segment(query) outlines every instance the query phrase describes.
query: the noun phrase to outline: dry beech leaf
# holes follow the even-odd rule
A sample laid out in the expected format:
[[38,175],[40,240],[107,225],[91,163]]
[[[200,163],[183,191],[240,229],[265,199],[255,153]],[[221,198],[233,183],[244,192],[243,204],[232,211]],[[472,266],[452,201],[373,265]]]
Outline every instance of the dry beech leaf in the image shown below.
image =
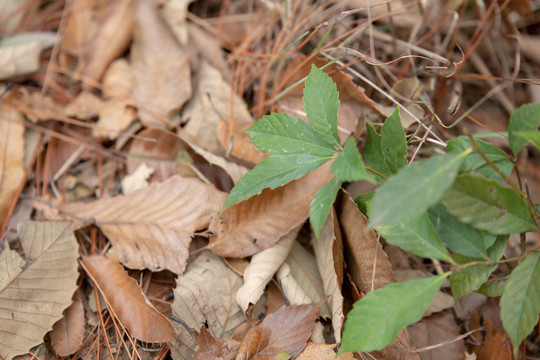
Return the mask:
[[[18,225],[18,231],[25,257],[25,263],[22,267],[10,265],[5,265],[4,261],[12,264],[14,254],[0,256],[3,263],[0,267],[11,269],[12,271],[0,274],[0,283],[4,284],[0,291],[0,349],[0,353],[5,359],[10,359],[14,356],[27,353],[31,348],[43,342],[43,337],[62,316],[62,311],[70,305],[73,294],[77,288],[76,282],[78,277],[78,246],[73,231],[73,224],[67,221],[45,222],[27,221]],[[13,252],[5,248],[4,252]]]
[[129,332],[134,337],[141,341],[153,343],[164,342],[172,340],[175,335],[175,331],[169,320],[153,307],[143,294],[141,289],[134,278],[129,277],[123,267],[115,261],[103,255],[92,255],[90,256],[83,256],[81,263],[87,273],[96,285],[105,299],[111,310],[121,323]]
[[332,176],[330,170],[331,160],[325,164],[301,178],[273,190],[265,189],[261,193],[226,209],[220,216],[213,219],[209,229],[212,233],[208,247],[219,256],[228,257],[244,257],[252,255],[273,245],[283,236],[302,223],[308,218],[309,206],[314,195]]
[[276,275],[277,280],[281,286],[283,293],[288,302],[288,303],[297,305],[304,304],[309,304],[313,303],[313,301],[298,284],[296,280],[292,275],[290,266],[286,263],[283,263],[280,267]]
[[336,350],[338,346],[337,344],[329,344],[310,342],[302,352],[298,356],[295,360],[354,360],[354,357],[352,353],[344,353],[337,357],[336,356]]
[[4,104],[0,106],[0,189],[0,227],[2,225],[18,188],[24,176],[23,162],[24,154],[24,135],[23,116],[16,110],[12,107]]
[[283,307],[276,312],[267,316],[260,325],[254,328],[250,329],[242,341],[236,359],[239,360],[245,360],[250,359],[254,360],[271,359],[275,356],[281,353],[286,353],[292,358],[296,357],[305,347],[310,335],[320,308],[316,305],[310,304],[308,305],[295,305]]
[[64,317],[53,325],[53,328],[49,335],[50,337],[51,343],[57,355],[62,357],[74,354],[81,346],[83,342],[85,334],[85,328],[86,324],[82,299],[78,292],[75,292],[73,298],[73,302],[64,312]]
[[327,302],[330,309],[332,325],[336,341],[339,342],[341,338],[341,332],[344,320],[343,303],[344,298],[341,292],[341,287],[343,276],[343,261],[342,256],[343,252],[341,235],[334,210],[332,209],[331,214],[326,220],[322,228],[318,240],[313,234],[312,241],[312,245],[314,249],[317,265],[322,278],[324,293],[328,298]]
[[285,260],[288,255],[294,241],[299,233],[300,227],[297,227],[279,240],[275,245],[258,253],[253,256],[249,265],[245,270],[243,275],[244,283],[236,294],[236,301],[245,313],[248,308],[249,304],[256,304],[268,283]]
[[63,215],[77,219],[93,219],[113,245],[107,254],[129,268],[146,269],[157,271],[168,269],[180,275],[184,270],[189,253],[189,245],[194,232],[207,227],[213,216],[218,213],[224,203],[226,194],[219,191],[212,185],[206,184],[196,179],[175,176],[164,182],[152,184],[147,188],[128,195],[94,201],[87,203],[74,203],[62,204],[57,206]]
[[[190,264],[185,274],[178,277],[172,306],[173,314],[192,329],[199,329],[206,323],[211,334],[215,337],[225,341],[231,340],[235,328],[245,321],[245,317],[241,309],[235,300],[235,295],[242,284],[242,278],[229,269],[223,260],[208,251],[204,251],[194,262]],[[195,359],[196,344],[192,336],[182,325],[175,323],[174,325],[178,332],[175,340],[169,342],[173,359]]]
[[215,339],[204,325],[202,325],[199,333],[195,333],[195,337],[199,348],[196,355],[196,360],[207,360],[211,359],[232,360],[234,359],[240,343],[231,339],[228,343],[220,339]]
[[139,105],[139,113],[141,121],[146,127],[157,127],[164,128],[166,124],[158,117],[169,117],[173,111],[178,111],[191,96],[192,91],[189,61],[187,51],[180,46],[160,16],[154,2],[150,0],[135,0],[138,4],[134,40],[131,50],[131,64],[135,82],[135,86],[132,93],[134,98]]

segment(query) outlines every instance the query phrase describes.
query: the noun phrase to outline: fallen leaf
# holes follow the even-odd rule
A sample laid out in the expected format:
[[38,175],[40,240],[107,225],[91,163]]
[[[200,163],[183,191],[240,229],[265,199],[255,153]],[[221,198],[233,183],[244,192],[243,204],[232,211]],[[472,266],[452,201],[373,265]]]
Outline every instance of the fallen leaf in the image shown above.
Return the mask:
[[[499,331],[496,326],[494,326],[490,318],[486,317],[482,324],[485,328],[485,335],[482,335],[482,332],[474,332],[471,336],[474,340],[473,350],[477,357],[477,360],[510,360],[514,359],[512,352],[512,346],[509,338],[504,331]],[[478,313],[475,309],[471,314],[470,330],[480,329],[481,325],[479,321],[479,317]]]
[[219,217],[215,217],[209,227],[211,232],[209,248],[219,256],[230,257],[244,257],[252,255],[273,245],[283,236],[297,226],[303,223],[308,217],[310,203],[314,195],[332,176],[329,169],[332,161],[330,161],[301,178],[273,190],[265,189],[261,193],[226,209]]
[[200,70],[201,59],[220,71],[223,77],[228,78],[228,74],[229,70],[226,61],[223,50],[216,38],[194,23],[187,23],[189,47],[188,45],[191,67],[195,72]]
[[217,190],[213,186],[194,179],[175,176],[164,182],[152,184],[147,188],[128,195],[84,203],[74,203],[62,204],[58,206],[62,214],[73,219],[93,219],[113,245],[107,254],[129,268],[142,269],[146,268],[156,271],[167,269],[179,274],[184,271],[190,242],[194,231],[206,228],[211,220],[218,212],[225,200],[225,194]]
[[132,124],[131,123],[137,119],[137,114],[133,106],[129,105],[129,103],[123,100],[115,99],[110,99],[102,102],[102,103],[98,110],[99,118],[92,130],[92,136],[99,138],[107,138],[111,140],[115,139]]
[[195,333],[195,337],[199,348],[196,355],[196,360],[218,359],[223,360],[233,360],[235,356],[240,343],[234,340],[228,340],[233,343],[229,345],[224,341],[220,339],[216,339],[207,329],[204,325],[201,328],[199,333]]
[[289,304],[298,305],[305,304],[309,304],[313,303],[313,301],[298,284],[296,280],[292,275],[290,266],[286,263],[283,263],[280,267],[276,275],[276,277]]
[[336,357],[337,344],[329,344],[310,342],[302,352],[296,358],[296,360],[354,360],[354,357],[352,353],[344,353]]
[[147,127],[156,127],[163,128],[167,126],[162,117],[168,118],[173,111],[179,110],[190,97],[192,92],[189,62],[187,51],[180,46],[160,16],[156,7],[151,0],[138,0],[134,39],[131,49],[131,63],[135,84],[132,95],[139,106],[139,114],[141,122]]
[[90,91],[83,91],[75,98],[76,99],[63,109],[66,116],[73,117],[81,119],[88,119],[99,116],[99,110],[102,106],[102,100]]
[[160,12],[161,16],[165,21],[178,42],[183,46],[187,46],[189,41],[188,37],[187,20],[188,6],[195,0],[176,0],[172,1],[170,0],[164,2],[163,6]]
[[147,181],[154,171],[154,169],[147,166],[146,163],[142,163],[136,168],[134,172],[124,177],[121,182],[122,189],[123,195],[128,195],[138,190],[148,187],[148,183]]
[[149,303],[135,279],[129,277],[121,265],[106,256],[100,255],[83,256],[81,263],[87,273],[93,281],[105,299],[111,310],[119,321],[129,332],[134,337],[141,341],[153,343],[164,342],[172,340],[175,335],[175,331],[169,320],[160,313],[153,307]]
[[77,288],[76,282],[78,277],[78,246],[73,231],[73,224],[67,221],[47,222],[27,221],[18,225],[18,231],[22,247],[25,252],[24,266],[20,259],[14,260],[19,255],[13,250],[5,249],[0,256],[0,267],[11,271],[0,273],[0,283],[4,285],[0,289],[0,324],[0,353],[5,359],[10,359],[14,356],[27,353],[31,348],[43,342],[43,337],[62,316],[62,311],[70,305],[73,294]]
[[122,100],[129,97],[133,88],[135,81],[129,64],[127,60],[122,58],[112,62],[104,74],[103,79],[103,83],[101,89],[102,93],[105,98],[118,98]]
[[245,270],[243,275],[244,283],[238,290],[236,294],[236,301],[245,313],[248,308],[249,304],[256,304],[260,297],[263,293],[265,288],[287,257],[301,227],[297,227],[284,236],[273,246],[258,253],[253,256],[249,265]]
[[73,298],[73,302],[64,312],[63,318],[56,322],[53,326],[53,328],[49,335],[50,337],[51,343],[57,355],[62,357],[73,354],[80,349],[84,339],[86,324],[82,299],[78,292],[75,292]]
[[0,24],[0,33],[5,34],[9,34],[13,32],[18,25],[24,15],[23,10],[27,0],[19,0],[15,1],[1,2],[0,5],[0,18],[4,19]]
[[[191,329],[199,329],[206,324],[210,332],[214,337],[227,341],[231,339],[234,331],[245,319],[243,312],[235,300],[235,295],[242,284],[242,278],[229,269],[223,261],[209,251],[204,251],[194,262],[190,264],[185,274],[178,277],[172,306],[173,314],[180,319]],[[169,342],[173,359],[195,359],[196,343],[192,336],[182,325],[175,323],[174,325],[178,332],[176,339]]]

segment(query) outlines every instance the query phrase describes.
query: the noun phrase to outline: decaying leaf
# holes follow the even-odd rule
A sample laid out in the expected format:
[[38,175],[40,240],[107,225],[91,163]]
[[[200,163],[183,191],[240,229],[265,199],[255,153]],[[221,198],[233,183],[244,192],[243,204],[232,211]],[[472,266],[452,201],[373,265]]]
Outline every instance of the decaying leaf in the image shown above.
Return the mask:
[[18,260],[13,260],[17,255],[14,250],[5,249],[0,256],[1,263],[0,267],[10,269],[5,273],[0,273],[0,283],[4,285],[0,289],[0,355],[9,360],[14,356],[27,353],[32,347],[42,343],[43,337],[62,316],[62,311],[71,304],[72,296],[77,287],[76,282],[78,275],[78,247],[73,231],[73,224],[67,221],[45,222],[26,221],[18,226],[18,232],[25,255],[24,265]]
[[172,340],[175,335],[175,330],[168,320],[152,306],[143,294],[135,279],[131,278],[124,270],[122,266],[115,261],[103,255],[91,255],[82,257],[81,263],[106,300],[110,309],[132,336],[142,341],[152,343],[164,342]]
[[82,299],[78,292],[75,292],[73,298],[73,302],[64,312],[64,317],[55,323],[52,330],[49,335],[51,340],[51,344],[58,356],[67,356],[76,352],[81,346],[84,340],[86,324]]
[[[172,305],[173,314],[192,329],[199,329],[206,324],[210,332],[214,337],[226,341],[230,340],[234,331],[245,319],[243,312],[235,300],[235,295],[242,284],[242,278],[227,267],[223,260],[214,255],[209,251],[205,251],[189,266],[185,274],[177,279],[177,285],[174,291],[174,301]],[[196,343],[191,334],[179,323],[173,324],[178,331],[176,339],[169,342],[173,359],[195,359]]]
[[211,185],[203,183],[196,179],[175,176],[164,182],[152,184],[147,188],[128,195],[94,201],[87,203],[71,203],[58,205],[60,212],[71,219],[93,219],[114,246],[109,250],[108,255],[130,268],[158,270],[168,269],[178,274],[183,273],[188,255],[189,244],[194,231],[207,227],[213,216],[218,213],[225,200],[225,194],[217,190]]
[[352,353],[344,353],[337,357],[335,349],[339,346],[336,344],[327,344],[310,342],[306,347],[299,355],[295,360],[330,360],[334,359],[339,360],[354,360],[354,357]]
[[220,339],[215,338],[207,329],[204,325],[202,325],[199,333],[195,333],[195,337],[198,345],[198,349],[196,357],[196,360],[218,359],[227,360],[232,360],[234,359],[240,343],[235,340],[230,340],[226,342]]

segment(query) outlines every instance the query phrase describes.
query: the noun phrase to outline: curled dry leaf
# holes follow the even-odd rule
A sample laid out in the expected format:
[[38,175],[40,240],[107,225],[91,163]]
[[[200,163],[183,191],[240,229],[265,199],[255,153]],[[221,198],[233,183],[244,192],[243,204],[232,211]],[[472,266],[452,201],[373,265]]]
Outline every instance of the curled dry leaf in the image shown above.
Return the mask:
[[313,301],[298,284],[296,280],[292,275],[290,266],[286,263],[283,263],[277,272],[276,277],[281,287],[285,297],[288,301],[288,303],[296,305],[305,304],[309,304],[313,303]]
[[147,127],[157,127],[164,128],[166,124],[162,121],[163,117],[169,117],[173,111],[179,110],[190,97],[192,92],[189,62],[187,51],[180,46],[160,16],[154,2],[150,0],[134,0],[138,3],[134,39],[131,49],[131,64],[135,82],[135,86],[133,90],[133,96],[139,106],[140,121]]
[[[173,314],[180,319],[191,329],[199,329],[206,324],[210,332],[214,337],[227,341],[231,339],[234,331],[245,319],[243,312],[235,300],[235,295],[242,284],[242,278],[229,269],[223,260],[208,251],[204,251],[188,268],[185,274],[177,279],[177,285],[174,291],[174,301],[172,305]],[[175,340],[169,342],[173,359],[195,359],[196,344],[191,334],[180,323],[175,323],[178,334]]]
[[285,185],[272,190],[266,189],[261,193],[226,209],[220,217],[215,216],[209,228],[212,233],[208,248],[218,255],[226,257],[244,257],[252,255],[269,247],[276,243],[280,238],[305,221],[308,217],[310,203],[314,195],[332,176],[330,172],[331,160],[325,164],[301,178]]
[[62,214],[73,219],[93,219],[113,245],[108,254],[129,268],[141,269],[146,268],[156,271],[167,269],[179,274],[184,271],[190,242],[194,232],[207,227],[213,216],[219,212],[227,196],[213,187],[196,179],[175,176],[162,183],[155,183],[144,189],[128,195],[84,203],[80,202],[59,205],[58,207]]
[[153,343],[164,342],[172,340],[175,335],[175,331],[169,320],[156,310],[145,297],[135,279],[131,278],[124,270],[122,266],[115,261],[103,255],[92,255],[82,257],[81,263],[87,273],[99,289],[114,315],[118,318],[120,323],[127,329],[132,336],[142,341]]
[[73,298],[73,302],[64,312],[64,317],[55,323],[52,330],[49,335],[50,337],[51,343],[57,355],[62,357],[70,355],[79,350],[83,342],[85,334],[85,328],[86,324],[82,299],[78,292],[75,292]]
[[249,304],[256,304],[268,283],[282,264],[287,256],[298,234],[300,227],[296,227],[271,247],[258,253],[253,256],[249,265],[245,270],[243,275],[244,283],[238,291],[235,299],[245,313],[248,308]]
[[70,305],[73,294],[77,288],[76,281],[78,277],[78,247],[73,231],[73,224],[67,221],[45,222],[26,221],[18,226],[18,232],[25,255],[24,262],[15,251],[5,248],[0,257],[0,267],[9,271],[0,273],[0,325],[0,355],[7,359],[26,353],[33,347],[43,342],[43,337],[62,316],[62,311]]

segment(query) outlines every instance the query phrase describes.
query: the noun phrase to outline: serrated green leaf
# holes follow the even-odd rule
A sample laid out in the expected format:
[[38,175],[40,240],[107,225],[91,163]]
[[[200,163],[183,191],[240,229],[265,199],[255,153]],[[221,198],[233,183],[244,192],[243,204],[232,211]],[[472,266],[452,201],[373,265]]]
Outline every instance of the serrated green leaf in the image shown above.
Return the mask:
[[322,188],[318,190],[310,204],[309,218],[317,239],[318,239],[320,231],[327,217],[336,198],[338,190],[340,189],[342,182],[339,178],[333,178],[326,184]]
[[535,253],[530,255],[520,264],[513,270],[504,287],[503,294],[500,301],[501,315],[501,319],[505,330],[512,342],[514,350],[514,356],[517,358],[520,343],[533,329],[538,322],[538,318],[540,311],[540,253]]
[[407,144],[404,130],[400,118],[399,107],[396,108],[393,114],[385,120],[381,130],[381,148],[385,160],[391,173],[395,173],[400,169],[407,165]]
[[526,203],[515,190],[504,187],[498,182],[473,175],[464,174],[458,176],[452,186],[442,196],[441,200],[447,211],[461,221],[478,229],[487,231],[493,234],[506,234],[519,233],[536,230],[535,221]]
[[333,155],[336,151],[332,146],[328,144],[314,131],[312,127],[303,120],[289,115],[285,113],[273,113],[264,116],[256,122],[246,131],[249,135],[253,143],[262,151],[268,154],[311,154],[321,156],[328,156]]
[[428,214],[431,221],[435,227],[444,245],[453,252],[459,254],[469,257],[479,259],[487,259],[487,249],[492,246],[496,239],[496,236],[478,231],[470,226],[461,222],[447,212],[442,204],[437,204],[428,210]]
[[[364,159],[367,166],[376,171],[385,177],[389,177],[392,173],[389,168],[382,152],[381,141],[381,137],[369,122],[366,125],[367,134],[366,139],[366,143],[364,149]],[[377,182],[381,183],[386,181],[386,179],[381,177],[382,176],[374,175]]]
[[385,238],[388,243],[398,246],[419,256],[427,258],[435,258],[449,262],[453,262],[438,234],[436,229],[430,221],[426,212],[419,215],[402,223],[377,228],[378,233]]
[[339,103],[338,94],[336,85],[328,75],[313,65],[312,68],[306,80],[303,95],[303,101],[307,119],[314,129],[327,143],[340,148],[341,144],[337,130],[337,123]]
[[526,104],[517,109],[511,116],[509,121],[508,136],[508,140],[512,151],[516,156],[520,151],[527,143],[529,141],[517,135],[516,132],[527,131],[536,131],[540,125],[540,103],[535,104]]
[[271,155],[266,158],[240,179],[230,193],[226,201],[222,211],[232,205],[261,193],[263,189],[268,188],[273,189],[284,185],[293,180],[300,178],[330,160],[330,157],[322,157],[310,154],[292,154],[290,155]]
[[426,160],[419,160],[402,169],[379,188],[374,197],[370,214],[370,226],[376,228],[401,223],[425,212],[428,208],[436,203],[447,188],[451,186],[464,158],[470,150],[457,154],[436,155]]
[[371,202],[375,193],[376,192],[367,192],[369,193],[359,194],[354,200],[355,202],[358,206],[360,211],[367,217],[371,207]]
[[486,296],[491,297],[498,297],[502,295],[503,293],[504,286],[506,281],[505,279],[493,279],[495,280],[490,280],[484,283],[477,291],[479,293]]
[[338,354],[345,352],[367,352],[381,349],[392,343],[396,335],[406,326],[414,323],[419,320],[432,301],[447,275],[443,274],[439,276],[412,280],[388,285],[370,292],[362,299],[355,303],[353,309],[348,313],[341,344]]
[[539,149],[540,149],[540,131],[517,131],[516,130],[515,135],[524,139],[528,142],[530,142],[534,145]]
[[355,140],[351,137],[346,142],[344,146],[343,152],[340,153],[335,161],[331,166],[331,172],[338,178],[344,181],[350,182],[354,181],[363,180],[374,182],[374,179],[366,172],[364,164],[360,155],[356,147]]
[[[478,152],[474,151],[466,157],[460,169],[459,173],[468,173],[481,175],[489,179],[496,180],[500,182],[504,182],[504,179],[490,166],[486,162]],[[507,176],[510,176],[514,165],[509,159],[507,154],[502,150],[495,146],[487,142],[477,139],[475,142],[481,152],[496,166]],[[460,136],[448,141],[447,152],[452,153],[456,153],[461,152],[468,148],[472,147],[470,139],[465,136]]]

